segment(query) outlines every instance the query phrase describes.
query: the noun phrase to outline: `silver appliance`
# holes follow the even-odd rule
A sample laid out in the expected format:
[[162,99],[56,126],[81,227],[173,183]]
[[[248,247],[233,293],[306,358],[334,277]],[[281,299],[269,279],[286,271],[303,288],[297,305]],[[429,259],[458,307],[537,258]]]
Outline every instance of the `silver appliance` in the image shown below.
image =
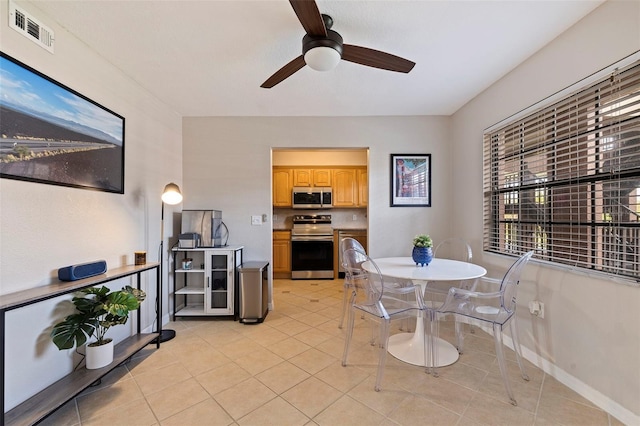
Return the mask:
[[222,218],[222,212],[217,210],[182,210],[181,234],[195,233],[199,235],[198,247],[218,247],[222,246],[222,231],[223,227]]
[[333,207],[332,196],[332,187],[293,187],[292,192],[292,207],[295,209],[324,209]]
[[245,262],[238,268],[239,272],[239,321],[246,324],[251,323],[262,323],[268,313],[268,267],[269,263],[265,261],[253,261],[251,262]]
[[[366,251],[367,248],[367,230],[340,230],[338,233],[338,240],[340,245],[343,238],[347,238],[348,237],[353,238],[362,244]],[[339,272],[338,277],[343,279],[345,275],[345,268],[344,270],[342,251],[342,247],[339,247],[339,263],[338,267]]]
[[191,232],[189,233],[183,233],[179,235],[179,243],[178,248],[195,248],[199,247],[200,243],[200,234]]
[[292,279],[333,279],[333,230],[331,226],[331,215],[294,215],[291,241],[291,255]]

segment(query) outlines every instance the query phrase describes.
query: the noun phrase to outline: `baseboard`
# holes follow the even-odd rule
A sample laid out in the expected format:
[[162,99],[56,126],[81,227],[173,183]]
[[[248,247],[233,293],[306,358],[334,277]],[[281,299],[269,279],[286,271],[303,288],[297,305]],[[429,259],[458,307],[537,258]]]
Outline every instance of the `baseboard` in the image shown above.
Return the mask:
[[[636,425],[640,424],[640,417],[602,393],[591,387],[567,372],[543,358],[536,353],[525,347],[522,347],[523,357],[532,363],[538,366],[548,374],[586,399],[618,420],[627,425]],[[514,348],[510,338],[509,347]]]
[[[635,414],[607,396],[589,386],[583,382],[524,346],[521,346],[523,358],[542,369],[546,373],[577,393],[598,407],[611,415],[621,422],[627,425],[636,425],[640,424],[640,416]],[[514,348],[512,340],[510,336],[503,334],[503,343],[510,348]],[[492,330],[484,327],[480,327],[490,335],[493,335]]]

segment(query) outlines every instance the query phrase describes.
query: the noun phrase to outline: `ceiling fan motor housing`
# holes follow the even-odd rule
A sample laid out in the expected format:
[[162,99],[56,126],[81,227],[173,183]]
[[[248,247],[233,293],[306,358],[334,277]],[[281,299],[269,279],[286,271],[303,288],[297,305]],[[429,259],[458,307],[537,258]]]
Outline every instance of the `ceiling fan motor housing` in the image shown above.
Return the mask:
[[302,52],[304,56],[309,50],[314,48],[321,47],[329,47],[335,50],[342,56],[343,38],[336,32],[332,30],[327,30],[327,37],[319,36],[312,36],[307,34],[303,37],[302,46],[303,47]]

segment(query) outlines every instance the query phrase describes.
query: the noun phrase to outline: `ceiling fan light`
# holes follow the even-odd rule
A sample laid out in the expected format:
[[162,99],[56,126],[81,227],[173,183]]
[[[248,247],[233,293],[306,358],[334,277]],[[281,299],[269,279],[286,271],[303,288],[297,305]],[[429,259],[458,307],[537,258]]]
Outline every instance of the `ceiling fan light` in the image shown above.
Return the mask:
[[319,71],[329,71],[336,67],[341,58],[341,56],[339,52],[331,47],[325,46],[318,46],[307,51],[304,55],[305,63],[313,69]]

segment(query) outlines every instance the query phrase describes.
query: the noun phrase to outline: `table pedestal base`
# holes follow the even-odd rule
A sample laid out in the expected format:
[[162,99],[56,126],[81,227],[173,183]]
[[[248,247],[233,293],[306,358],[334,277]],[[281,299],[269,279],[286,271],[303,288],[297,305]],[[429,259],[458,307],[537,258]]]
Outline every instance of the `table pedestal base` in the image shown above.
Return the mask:
[[[424,355],[424,333],[422,337],[417,333],[399,333],[389,337],[388,352],[396,358],[404,362],[420,366],[426,366]],[[436,341],[438,357],[437,367],[447,366],[456,362],[460,355],[454,346],[439,337]]]

